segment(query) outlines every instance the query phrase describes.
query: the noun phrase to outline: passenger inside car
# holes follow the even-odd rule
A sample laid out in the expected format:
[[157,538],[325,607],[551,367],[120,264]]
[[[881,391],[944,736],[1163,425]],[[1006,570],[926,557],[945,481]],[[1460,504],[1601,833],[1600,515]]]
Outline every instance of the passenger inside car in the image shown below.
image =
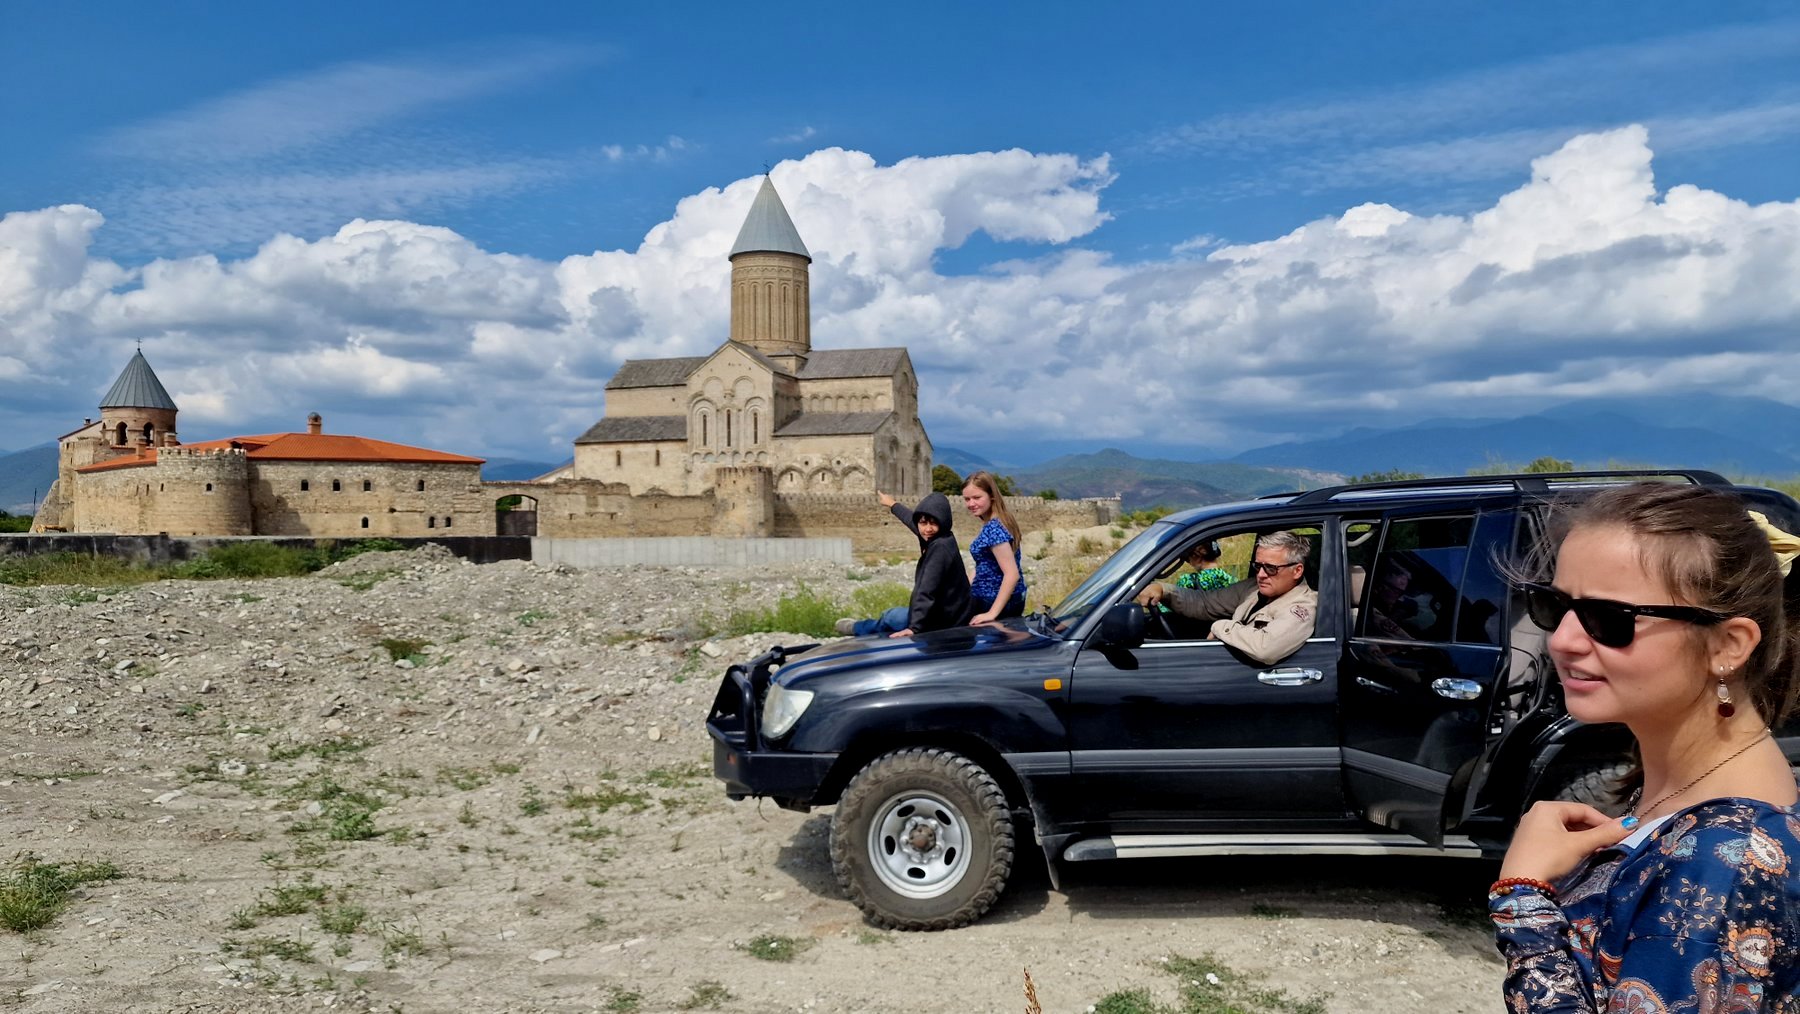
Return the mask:
[[1261,665],[1271,665],[1293,653],[1312,635],[1318,612],[1318,595],[1305,579],[1311,540],[1294,532],[1281,529],[1257,538],[1249,578],[1222,589],[1200,590],[1153,582],[1137,596],[1136,602],[1150,609],[1166,603],[1175,615],[1207,623],[1205,637],[1223,642]]

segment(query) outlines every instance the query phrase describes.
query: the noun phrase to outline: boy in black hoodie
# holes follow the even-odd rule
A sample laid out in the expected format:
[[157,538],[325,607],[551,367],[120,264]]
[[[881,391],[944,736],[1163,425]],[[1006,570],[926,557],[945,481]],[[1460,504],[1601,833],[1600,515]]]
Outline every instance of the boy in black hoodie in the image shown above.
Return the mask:
[[910,510],[886,493],[879,493],[880,500],[921,542],[910,606],[891,609],[878,618],[858,620],[840,618],[835,627],[841,635],[868,636],[885,633],[894,638],[961,625],[966,621],[970,604],[970,587],[959,546],[951,530],[950,504],[943,494],[934,492],[926,496],[915,509]]

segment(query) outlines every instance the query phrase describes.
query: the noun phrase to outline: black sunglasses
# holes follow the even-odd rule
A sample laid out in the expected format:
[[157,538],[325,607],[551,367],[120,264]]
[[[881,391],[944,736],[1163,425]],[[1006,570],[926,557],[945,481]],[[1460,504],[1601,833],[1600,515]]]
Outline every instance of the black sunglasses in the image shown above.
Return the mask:
[[1261,574],[1271,576],[1288,567],[1295,566],[1305,561],[1296,561],[1291,563],[1275,564],[1260,562],[1252,562],[1249,567],[1252,574]]
[[1624,648],[1634,640],[1637,616],[1675,619],[1702,625],[1717,624],[1729,618],[1723,614],[1697,607],[1673,605],[1636,605],[1604,599],[1573,597],[1549,585],[1528,583],[1522,585],[1528,615],[1535,625],[1546,631],[1554,631],[1567,613],[1572,610],[1583,629],[1596,643],[1613,648]]

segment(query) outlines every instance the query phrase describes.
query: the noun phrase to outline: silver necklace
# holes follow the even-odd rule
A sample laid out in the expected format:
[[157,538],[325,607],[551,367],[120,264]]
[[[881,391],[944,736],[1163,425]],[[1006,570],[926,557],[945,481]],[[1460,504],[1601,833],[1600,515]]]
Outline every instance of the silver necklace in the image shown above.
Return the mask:
[[1772,732],[1766,727],[1762,734],[1720,761],[1691,781],[1678,789],[1668,793],[1640,811],[1638,806],[1642,793],[1642,786],[1635,790],[1628,804],[1628,817],[1639,817],[1640,813],[1650,813],[1663,803],[1687,791],[1724,766],[1764,740],[1772,737]]

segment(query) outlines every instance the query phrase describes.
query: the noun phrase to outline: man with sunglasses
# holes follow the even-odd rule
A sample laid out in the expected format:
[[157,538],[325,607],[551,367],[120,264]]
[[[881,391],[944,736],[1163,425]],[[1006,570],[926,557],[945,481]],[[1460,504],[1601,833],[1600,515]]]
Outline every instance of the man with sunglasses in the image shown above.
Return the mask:
[[1151,609],[1163,603],[1179,615],[1211,623],[1208,636],[1224,643],[1263,665],[1272,665],[1296,651],[1313,633],[1317,612],[1317,594],[1304,581],[1305,559],[1311,548],[1309,539],[1284,529],[1258,537],[1251,567],[1251,578],[1218,590],[1188,589],[1154,582],[1137,597],[1137,603]]

